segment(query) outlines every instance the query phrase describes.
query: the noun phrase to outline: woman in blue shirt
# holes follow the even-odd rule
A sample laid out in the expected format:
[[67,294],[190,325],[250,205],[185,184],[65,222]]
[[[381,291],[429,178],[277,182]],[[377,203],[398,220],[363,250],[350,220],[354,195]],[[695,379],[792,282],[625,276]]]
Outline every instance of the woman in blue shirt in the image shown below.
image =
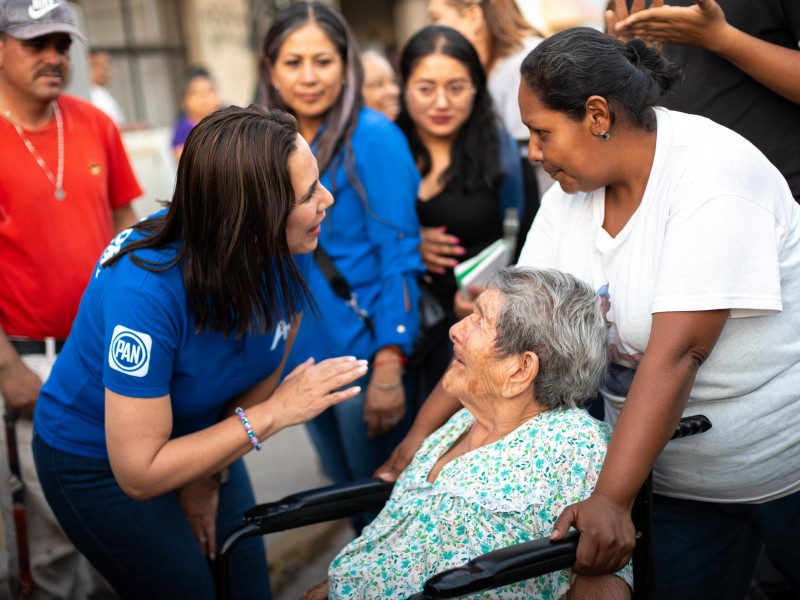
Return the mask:
[[[86,290],[70,336],[36,404],[33,453],[44,494],[68,537],[124,598],[214,598],[212,565],[218,541],[240,525],[242,513],[255,501],[241,457],[277,431],[308,420],[335,402],[346,400],[359,392],[358,386],[343,388],[366,372],[366,362],[347,357],[301,364],[278,386],[303,308],[314,306],[292,254],[310,253],[316,247],[321,223],[333,198],[319,182],[315,159],[291,117],[279,111],[233,107],[208,116],[190,134],[181,159],[173,201],[167,209],[119,234],[103,253]],[[234,598],[269,597],[269,583],[262,542],[256,538],[233,562]]]
[[329,476],[337,482],[371,475],[406,429],[409,418],[402,378],[403,366],[417,330],[418,291],[415,280],[422,268],[418,252],[419,231],[414,205],[419,177],[406,142],[398,128],[380,113],[363,107],[361,92],[363,75],[357,43],[344,19],[326,3],[300,1],[277,14],[262,44],[262,75],[261,100],[265,105],[288,110],[298,119],[300,131],[316,155],[323,184],[332,191],[337,204],[321,227],[320,244],[352,291],[352,303],[338,297],[316,259],[308,265],[308,283],[318,303],[327,309],[318,319],[306,319],[289,363],[310,356],[320,359],[347,353],[371,360],[371,369],[362,384],[366,392],[309,422],[309,431]]

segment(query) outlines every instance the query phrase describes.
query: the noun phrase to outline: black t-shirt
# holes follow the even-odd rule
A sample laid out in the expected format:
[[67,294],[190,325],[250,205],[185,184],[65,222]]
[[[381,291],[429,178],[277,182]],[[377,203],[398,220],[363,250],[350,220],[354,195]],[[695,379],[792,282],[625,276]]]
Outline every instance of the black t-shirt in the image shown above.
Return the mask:
[[[667,108],[705,116],[737,132],[757,146],[785,176],[796,199],[800,200],[800,106],[776,94],[726,60],[707,50],[691,46],[665,45],[665,54],[682,65],[684,72],[684,82],[662,102]],[[748,34],[771,43],[797,51],[800,38],[800,0],[717,0],[730,24]],[[692,6],[695,0],[669,0],[668,4],[678,6]]]
[[[462,193],[449,184],[440,193],[425,201],[417,200],[416,207],[420,225],[424,227],[435,227],[446,226],[448,234],[459,237],[466,252],[455,260],[465,260],[474,256],[503,235],[500,214],[498,190],[485,188],[468,193]],[[431,289],[446,309],[452,310],[452,300],[457,288],[452,269],[448,269],[444,275],[430,274]]]

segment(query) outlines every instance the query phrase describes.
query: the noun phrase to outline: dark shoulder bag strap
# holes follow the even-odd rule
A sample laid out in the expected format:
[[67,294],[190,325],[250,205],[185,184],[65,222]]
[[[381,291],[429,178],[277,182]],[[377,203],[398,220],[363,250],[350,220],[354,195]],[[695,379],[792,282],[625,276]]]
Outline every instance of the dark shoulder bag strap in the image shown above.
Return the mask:
[[313,256],[315,262],[328,282],[333,292],[345,302],[365,325],[371,334],[374,335],[374,325],[373,318],[369,316],[367,312],[358,305],[357,296],[352,290],[348,282],[335,265],[333,261],[319,243],[314,251]]

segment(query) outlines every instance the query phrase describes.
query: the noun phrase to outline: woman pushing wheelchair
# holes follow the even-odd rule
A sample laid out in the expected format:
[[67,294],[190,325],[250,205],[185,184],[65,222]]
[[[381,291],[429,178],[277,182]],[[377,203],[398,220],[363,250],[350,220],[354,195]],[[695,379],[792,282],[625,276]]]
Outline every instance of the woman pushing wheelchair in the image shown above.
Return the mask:
[[[706,119],[656,107],[660,97],[680,82],[680,70],[637,39],[624,43],[594,30],[580,28],[563,31],[542,42],[523,62],[519,97],[522,119],[531,131],[529,157],[543,166],[559,184],[547,191],[520,257],[520,264],[569,272],[604,294],[611,361],[601,388],[607,417],[615,427],[603,470],[590,497],[566,508],[554,526],[553,539],[560,539],[571,525],[581,531],[575,570],[580,573],[610,573],[626,564],[635,543],[629,508],[650,469],[654,471],[654,578],[657,598],[737,599],[746,595],[761,545],[797,593],[800,583],[800,461],[796,460],[800,439],[800,306],[800,210],[781,174],[752,144],[737,134]],[[439,386],[424,404],[408,436],[380,472],[388,480],[407,463],[424,438],[459,408],[456,400]],[[715,428],[701,436],[665,446],[684,410],[706,414]]]

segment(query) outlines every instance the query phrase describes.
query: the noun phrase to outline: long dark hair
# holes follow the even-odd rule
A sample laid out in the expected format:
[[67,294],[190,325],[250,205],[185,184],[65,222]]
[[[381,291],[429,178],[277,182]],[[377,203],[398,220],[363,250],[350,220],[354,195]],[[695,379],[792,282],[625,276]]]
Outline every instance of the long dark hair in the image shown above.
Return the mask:
[[471,113],[458,132],[451,151],[451,163],[442,173],[440,181],[444,184],[456,183],[465,193],[483,187],[496,187],[503,176],[499,159],[499,122],[494,112],[492,101],[486,86],[486,77],[476,50],[464,36],[454,29],[443,26],[429,26],[420,30],[407,42],[401,54],[400,69],[402,79],[401,108],[396,122],[405,134],[420,171],[424,178],[431,170],[430,154],[417,133],[416,126],[409,113],[405,98],[408,81],[413,71],[422,59],[430,55],[441,54],[457,60],[467,68],[476,91]]
[[[242,336],[247,330],[262,333],[272,328],[277,321],[313,304],[309,291],[291,255],[286,238],[286,221],[295,204],[295,196],[288,165],[289,158],[297,149],[298,126],[294,118],[283,112],[253,105],[248,108],[230,107],[216,112],[201,121],[190,133],[179,161],[175,191],[167,212],[163,217],[144,221],[135,226],[145,237],[125,245],[119,253],[105,262],[104,267],[111,265],[128,253],[132,262],[143,269],[159,272],[181,265],[186,297],[198,331],[211,330]],[[134,254],[138,249],[176,247],[176,257],[164,262],[148,261]]]
[[585,115],[586,100],[594,94],[605,98],[610,107],[613,125],[617,116],[634,126],[649,131],[656,130],[656,118],[652,107],[681,80],[681,70],[678,65],[669,61],[638,39],[624,42],[591,28],[571,28],[558,33],[539,44],[524,60],[521,67],[522,81],[539,99],[546,108],[561,112],[575,120],[581,120]]
[[348,24],[338,12],[327,4],[320,2],[298,2],[289,6],[277,14],[265,36],[261,46],[260,65],[261,73],[259,89],[259,102],[271,108],[278,108],[291,112],[278,91],[270,82],[270,72],[287,37],[295,31],[310,23],[316,24],[324,31],[339,53],[344,69],[345,80],[342,91],[333,107],[329,110],[323,122],[322,131],[315,144],[315,153],[321,173],[325,172],[342,147],[350,138],[357,122],[359,110],[363,105],[361,90],[363,82],[363,71],[358,44]]

